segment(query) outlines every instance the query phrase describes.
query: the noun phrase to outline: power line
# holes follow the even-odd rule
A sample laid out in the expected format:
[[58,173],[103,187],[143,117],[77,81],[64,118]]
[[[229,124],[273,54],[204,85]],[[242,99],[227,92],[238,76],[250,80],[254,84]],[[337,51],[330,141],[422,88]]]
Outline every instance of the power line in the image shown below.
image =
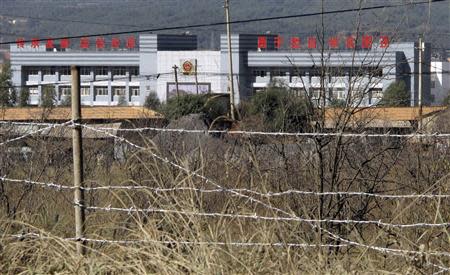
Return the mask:
[[[427,0],[429,1],[424,1],[409,3],[396,4],[372,6],[371,7],[355,8],[327,11],[299,14],[281,16],[267,17],[230,21],[229,24],[242,24],[246,23],[268,21],[277,20],[298,18],[325,15],[344,13],[365,11],[408,6],[413,6],[417,5],[441,2],[445,2],[449,0]],[[89,37],[104,36],[128,34],[133,33],[137,33],[152,32],[174,30],[192,28],[198,28],[227,25],[227,22],[220,21],[222,22],[217,22],[176,26],[157,28],[153,28],[136,30],[90,34],[78,35],[70,36],[54,37],[55,40],[60,39]],[[25,40],[22,42],[28,43],[35,41],[44,41],[48,39],[38,39],[36,40]],[[9,41],[7,42],[1,42],[0,45],[15,44],[17,41]]]

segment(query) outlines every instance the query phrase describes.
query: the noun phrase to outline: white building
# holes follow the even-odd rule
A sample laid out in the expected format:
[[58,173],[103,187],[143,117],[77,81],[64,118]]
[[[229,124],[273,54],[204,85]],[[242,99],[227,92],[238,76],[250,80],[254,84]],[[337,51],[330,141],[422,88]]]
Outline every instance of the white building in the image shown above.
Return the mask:
[[431,93],[434,98],[434,105],[441,105],[446,97],[450,94],[450,61],[432,61],[430,70],[431,74]]

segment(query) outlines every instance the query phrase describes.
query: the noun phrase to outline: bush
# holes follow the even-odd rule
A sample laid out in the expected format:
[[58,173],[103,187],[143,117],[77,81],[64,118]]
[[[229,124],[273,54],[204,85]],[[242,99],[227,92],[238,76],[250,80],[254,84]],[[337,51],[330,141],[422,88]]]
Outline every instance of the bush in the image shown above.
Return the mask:
[[203,114],[205,118],[211,122],[212,121],[221,116],[227,115],[229,110],[228,97],[224,97],[219,95],[196,95],[188,94],[177,97],[170,98],[165,104],[161,105],[160,109],[166,118],[170,120],[177,119],[183,116],[191,114]]
[[212,121],[219,117],[224,116],[226,116],[229,112],[230,111],[229,98],[228,96],[215,95],[215,96],[208,96],[204,106],[203,111],[205,114],[206,118]]
[[18,102],[20,107],[23,107],[28,106],[30,94],[28,89],[26,88],[22,88],[19,95],[19,102]]
[[51,108],[55,106],[56,99],[56,95],[55,88],[52,86],[44,86],[42,90],[42,99],[41,103],[42,107],[47,108]]
[[243,111],[246,117],[258,115],[262,117],[262,121],[264,125],[264,130],[275,131],[299,131],[304,129],[307,124],[307,106],[305,98],[289,95],[288,88],[280,86],[271,86],[264,92],[256,93],[247,105],[248,110]]
[[379,103],[380,106],[393,107],[405,107],[410,106],[410,95],[406,88],[406,84],[402,81],[399,81],[392,83],[386,90],[383,95],[383,97]]
[[147,96],[145,100],[144,107],[149,108],[147,109],[157,110],[161,107],[161,103],[156,93],[154,92],[150,92],[148,96]]
[[203,95],[182,95],[182,96],[170,98],[161,108],[161,110],[165,117],[170,120],[177,119],[183,116],[190,114],[200,113],[204,113],[204,108],[207,98]]
[[329,106],[335,108],[344,108],[346,105],[346,101],[342,99],[339,99],[333,98],[330,102]]

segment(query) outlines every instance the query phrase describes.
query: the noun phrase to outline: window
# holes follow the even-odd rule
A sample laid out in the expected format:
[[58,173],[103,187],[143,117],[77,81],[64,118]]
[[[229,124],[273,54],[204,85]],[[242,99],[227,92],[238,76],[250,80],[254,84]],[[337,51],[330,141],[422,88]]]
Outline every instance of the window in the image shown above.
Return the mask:
[[38,87],[34,86],[30,87],[29,88],[29,94],[32,95],[38,95],[39,93]]
[[98,75],[108,75],[108,71],[109,71],[108,67],[100,66],[101,67],[96,67],[95,70],[95,74]]
[[124,96],[125,94],[125,87],[114,87],[113,90],[113,95],[116,96]]
[[112,72],[113,70],[113,75],[118,75],[125,76],[126,74],[126,68],[124,67],[113,67]]
[[278,76],[286,76],[286,71],[276,70],[275,70],[271,72],[271,76],[277,77]]
[[130,67],[129,70],[131,76],[138,76],[140,74],[139,67]]
[[337,99],[344,100],[346,99],[346,89],[342,88],[334,88],[333,91],[333,97]]
[[372,99],[381,99],[383,97],[383,93],[382,89],[372,89],[370,90]]
[[70,68],[71,67],[69,67],[63,66],[65,67],[60,67],[58,70],[60,75],[71,75]]
[[264,70],[254,70],[253,73],[254,76],[259,77],[265,77],[267,76],[267,72]]
[[95,94],[99,96],[104,96],[108,95],[108,88],[106,87],[95,87]]
[[90,75],[91,72],[91,68],[89,67],[81,67],[80,70],[80,75]]
[[131,89],[131,95],[134,96],[139,96],[140,94],[140,88],[138,87],[133,87],[129,88]]
[[81,96],[89,96],[90,94],[90,87],[81,87]]
[[37,67],[30,67],[28,68],[27,69],[28,75],[38,75],[39,73],[39,68]]
[[43,67],[41,70],[43,75],[54,75],[56,71],[55,67]]
[[71,87],[66,86],[58,88],[60,89],[60,95],[63,96],[69,96],[71,93]]

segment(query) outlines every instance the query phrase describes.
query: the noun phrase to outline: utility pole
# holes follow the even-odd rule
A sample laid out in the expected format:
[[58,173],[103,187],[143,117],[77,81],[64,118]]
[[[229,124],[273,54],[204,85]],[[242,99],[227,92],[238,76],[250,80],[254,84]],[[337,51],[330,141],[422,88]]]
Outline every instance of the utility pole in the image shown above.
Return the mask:
[[73,133],[73,160],[74,182],[75,221],[75,232],[77,241],[76,245],[78,254],[85,255],[85,242],[80,240],[84,238],[85,226],[84,192],[83,187],[83,161],[82,140],[81,115],[80,90],[80,72],[78,66],[71,66],[72,83],[71,92],[72,119],[74,124]]
[[225,0],[225,6],[224,4],[226,20],[227,32],[228,53],[229,57],[229,81],[230,101],[230,105],[231,119],[235,121],[235,107],[234,94],[235,96],[234,90],[233,69],[232,55],[231,38],[230,16],[229,9],[229,0]]
[[195,76],[196,92],[197,96],[199,93],[198,80],[198,76],[197,63],[197,59],[195,59]]
[[176,89],[177,99],[179,96],[179,92],[178,77],[177,72],[178,68],[179,67],[175,65],[173,66],[175,79]]
[[418,100],[419,114],[418,129],[420,133],[422,131],[422,127],[423,103],[422,79],[422,71],[423,55],[422,55],[424,48],[422,35],[419,38],[419,58],[418,81]]

